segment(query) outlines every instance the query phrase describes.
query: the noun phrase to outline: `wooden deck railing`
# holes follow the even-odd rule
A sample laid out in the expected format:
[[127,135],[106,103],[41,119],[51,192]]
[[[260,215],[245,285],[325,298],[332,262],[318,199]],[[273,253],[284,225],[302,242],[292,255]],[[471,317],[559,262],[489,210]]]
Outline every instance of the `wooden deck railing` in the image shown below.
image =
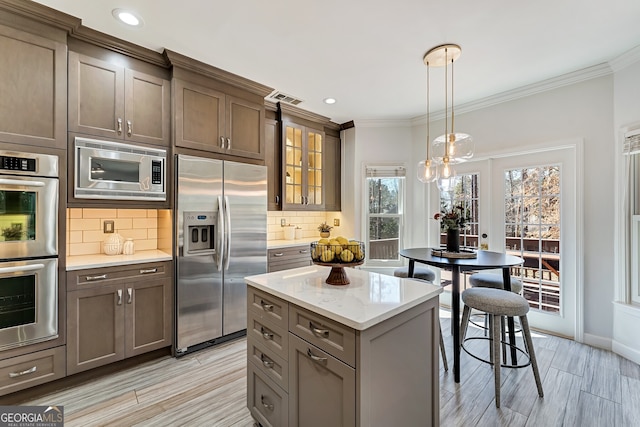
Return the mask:
[[373,240],[369,241],[369,248],[368,259],[377,260],[394,260],[398,258],[399,244],[399,238],[394,238],[392,239],[387,239]]

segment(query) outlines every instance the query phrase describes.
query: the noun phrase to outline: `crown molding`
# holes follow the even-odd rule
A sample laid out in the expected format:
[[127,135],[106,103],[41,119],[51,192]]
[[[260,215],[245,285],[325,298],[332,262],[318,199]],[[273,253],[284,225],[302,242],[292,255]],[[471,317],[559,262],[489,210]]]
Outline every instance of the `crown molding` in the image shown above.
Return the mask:
[[640,61],[640,44],[624,53],[613,59],[609,63],[613,71],[616,72],[621,70],[635,63]]
[[413,127],[412,119],[357,119],[353,121],[354,123],[354,127],[359,128],[373,128],[406,127]]
[[191,58],[176,52],[164,49],[163,54],[166,59],[172,66],[193,72],[228,84],[260,95],[260,96],[265,97],[273,91],[273,88],[261,84],[229,72]]
[[[475,101],[470,102],[456,106],[455,111],[456,115],[458,115],[482,109],[495,105],[523,98],[544,92],[586,81],[596,78],[609,75],[614,72],[608,62],[600,64],[545,80],[500,93]],[[445,118],[444,109],[431,113],[431,121],[440,120]],[[426,120],[425,116],[420,116],[410,119],[413,125],[425,124]]]
[[285,115],[289,115],[309,120],[324,125],[330,124],[330,118],[309,111],[304,109],[280,102],[278,102],[278,105],[282,114]]
[[11,12],[17,15],[23,16],[54,27],[61,29],[70,33],[81,25],[81,20],[73,16],[64,13],[44,5],[30,1],[18,0],[0,0],[0,10]]

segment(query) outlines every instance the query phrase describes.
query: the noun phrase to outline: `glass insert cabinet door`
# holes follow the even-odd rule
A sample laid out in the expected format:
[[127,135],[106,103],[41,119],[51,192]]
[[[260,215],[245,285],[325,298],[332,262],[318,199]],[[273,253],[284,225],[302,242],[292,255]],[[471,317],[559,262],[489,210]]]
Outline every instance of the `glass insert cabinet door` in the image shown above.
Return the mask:
[[323,173],[323,154],[324,132],[287,122],[283,128],[284,146],[283,160],[284,168],[283,186],[284,190],[284,207],[291,209],[307,209],[322,208],[324,202],[322,193]]

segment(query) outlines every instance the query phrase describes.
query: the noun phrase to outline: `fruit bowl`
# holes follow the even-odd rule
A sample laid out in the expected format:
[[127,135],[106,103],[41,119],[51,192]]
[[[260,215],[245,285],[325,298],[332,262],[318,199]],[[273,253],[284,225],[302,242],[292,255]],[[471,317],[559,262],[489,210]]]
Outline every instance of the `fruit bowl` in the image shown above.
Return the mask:
[[327,284],[334,285],[348,285],[350,282],[343,267],[352,267],[363,264],[365,256],[364,243],[357,241],[338,237],[332,240],[324,239],[310,244],[312,263],[319,265],[333,267],[326,281]]

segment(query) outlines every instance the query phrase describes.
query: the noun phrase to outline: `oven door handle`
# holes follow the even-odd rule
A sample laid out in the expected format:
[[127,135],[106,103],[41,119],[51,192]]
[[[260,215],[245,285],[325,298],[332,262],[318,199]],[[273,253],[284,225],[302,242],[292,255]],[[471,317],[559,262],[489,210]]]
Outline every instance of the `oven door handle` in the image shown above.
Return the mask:
[[44,187],[45,183],[41,181],[28,181],[24,180],[6,179],[0,179],[0,185],[24,186],[31,187]]
[[34,264],[30,265],[18,266],[8,267],[4,267],[0,268],[0,274],[19,272],[28,271],[34,271],[39,270],[45,268],[45,264]]

